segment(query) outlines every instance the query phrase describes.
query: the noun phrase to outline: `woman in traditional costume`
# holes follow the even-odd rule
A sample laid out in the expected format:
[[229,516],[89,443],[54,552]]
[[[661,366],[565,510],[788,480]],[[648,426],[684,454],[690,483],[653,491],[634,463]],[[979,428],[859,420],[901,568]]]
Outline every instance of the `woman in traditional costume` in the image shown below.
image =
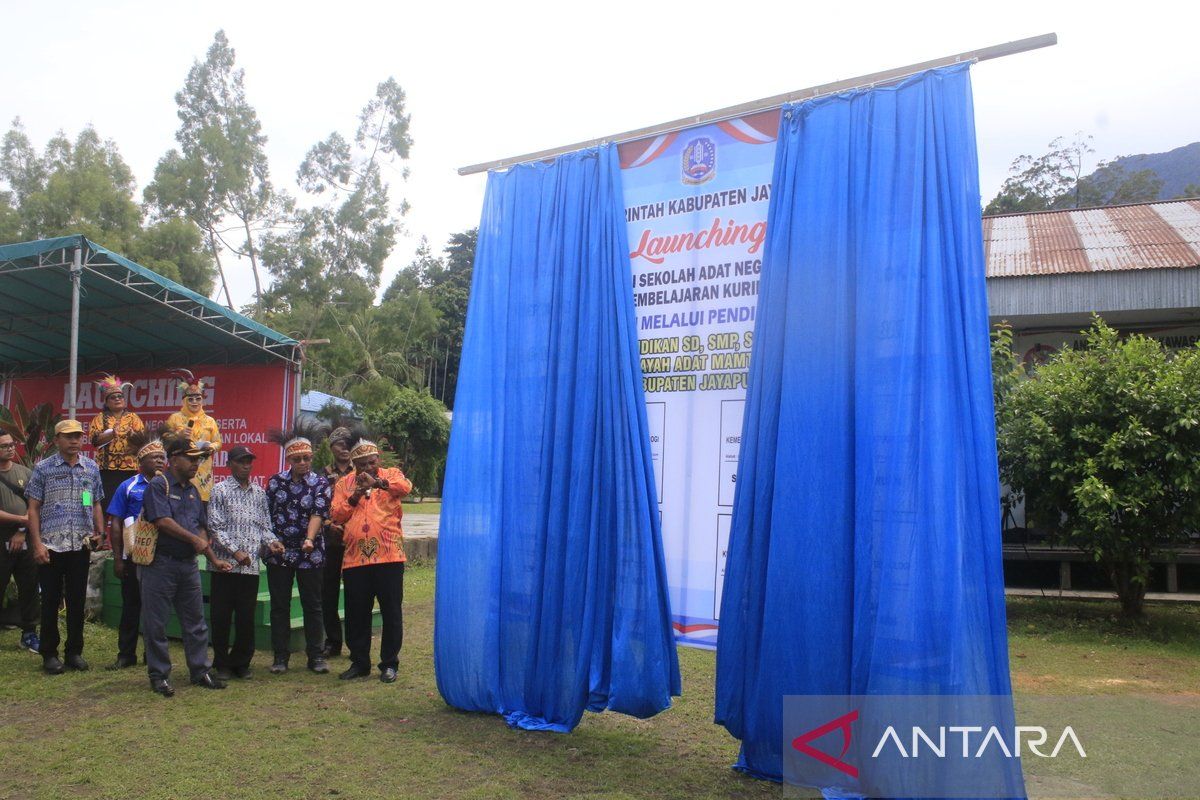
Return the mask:
[[[183,394],[183,403],[180,411],[172,414],[167,421],[168,428],[174,432],[186,432],[197,448],[208,451],[210,457],[221,448],[222,442],[217,422],[205,412],[204,405],[205,384],[185,368],[172,371],[182,378],[177,386]],[[201,460],[197,473],[192,482],[196,485],[202,501],[208,502],[213,484],[213,458],[208,457]]]

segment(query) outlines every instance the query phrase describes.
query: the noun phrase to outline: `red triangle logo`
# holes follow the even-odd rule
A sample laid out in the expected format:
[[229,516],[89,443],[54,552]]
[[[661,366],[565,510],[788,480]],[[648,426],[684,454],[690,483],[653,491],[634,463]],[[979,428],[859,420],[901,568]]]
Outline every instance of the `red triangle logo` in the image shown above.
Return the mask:
[[[859,769],[841,760],[848,750],[851,742],[852,735],[851,724],[859,718],[859,711],[856,709],[807,732],[793,740],[792,747],[798,751],[840,771],[853,778],[859,778]],[[835,730],[841,730],[843,741],[841,752],[836,758],[811,746],[810,742],[820,738]]]

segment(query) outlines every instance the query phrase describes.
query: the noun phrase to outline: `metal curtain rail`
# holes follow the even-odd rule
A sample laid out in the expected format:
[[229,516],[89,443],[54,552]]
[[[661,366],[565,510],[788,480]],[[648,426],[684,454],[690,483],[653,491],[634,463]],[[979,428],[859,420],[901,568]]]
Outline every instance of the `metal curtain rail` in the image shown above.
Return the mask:
[[572,144],[459,168],[459,175],[469,175],[528,162],[548,159],[567,153],[610,142],[626,142],[738,117],[751,113],[781,106],[785,104],[870,86],[893,83],[919,72],[969,61],[984,61],[1055,45],[1058,41],[1055,32],[1041,35],[879,72],[786,93],[712,111],[694,116]]

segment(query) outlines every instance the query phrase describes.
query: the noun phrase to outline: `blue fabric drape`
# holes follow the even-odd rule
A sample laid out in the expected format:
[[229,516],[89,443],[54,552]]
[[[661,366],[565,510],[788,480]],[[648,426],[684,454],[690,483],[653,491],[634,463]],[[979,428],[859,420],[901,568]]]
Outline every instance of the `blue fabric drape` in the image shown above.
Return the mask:
[[781,703],[784,695],[1010,694],[1002,573],[998,488],[976,148],[969,77],[966,65],[917,75],[896,86],[836,96],[786,107],[781,118],[721,616],[717,661],[716,720],[743,742],[741,768],[777,780],[781,777]]
[[648,717],[668,707],[681,686],[673,638],[630,283],[630,265],[616,148],[606,146],[488,175],[454,415],[440,531],[436,600],[435,659],[439,690],[448,703],[461,709],[501,713],[513,727],[570,731],[587,708]]

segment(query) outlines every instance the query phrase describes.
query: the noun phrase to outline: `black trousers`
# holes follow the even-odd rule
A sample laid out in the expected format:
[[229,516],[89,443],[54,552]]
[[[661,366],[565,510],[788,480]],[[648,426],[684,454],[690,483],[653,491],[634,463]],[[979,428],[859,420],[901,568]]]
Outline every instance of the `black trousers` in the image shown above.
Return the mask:
[[402,611],[404,562],[396,562],[355,567],[344,570],[346,639],[352,664],[364,670],[370,670],[371,624],[374,604],[378,600],[382,618],[382,635],[379,668],[397,668],[403,635]]
[[323,568],[296,569],[291,567],[267,564],[268,586],[271,602],[270,616],[272,643],[275,660],[288,662],[290,653],[291,600],[294,583],[298,585],[303,617],[307,656],[310,662],[320,656],[324,641],[324,628],[322,614],[321,590],[323,577]]
[[118,658],[137,661],[137,645],[141,613],[141,588],[136,565],[129,559],[124,559],[121,581],[122,610],[118,628]]
[[32,551],[27,542],[24,549],[16,553],[10,553],[8,549],[9,538],[5,537],[0,543],[0,599],[4,596],[10,578],[16,583],[18,609],[22,633],[36,632],[38,621],[38,566],[33,558]]
[[[249,666],[255,651],[255,633],[254,618],[258,594],[259,576],[255,574],[221,573],[213,570],[210,574],[210,623],[214,668],[228,670],[244,668]],[[235,635],[232,649],[230,645],[231,626]]]
[[345,550],[344,546],[332,545],[327,542],[322,589],[322,604],[325,635],[325,644],[332,649],[340,649],[343,643],[342,621],[339,614],[339,602],[341,591],[341,578],[342,566]]
[[58,626],[58,612],[60,604],[65,600],[67,633],[64,650],[64,656],[81,655],[83,650],[83,632],[87,584],[90,561],[90,551],[82,549],[63,553],[49,551],[50,561],[38,567],[38,576],[42,597],[40,645],[40,653],[44,659],[58,656],[60,637]]

